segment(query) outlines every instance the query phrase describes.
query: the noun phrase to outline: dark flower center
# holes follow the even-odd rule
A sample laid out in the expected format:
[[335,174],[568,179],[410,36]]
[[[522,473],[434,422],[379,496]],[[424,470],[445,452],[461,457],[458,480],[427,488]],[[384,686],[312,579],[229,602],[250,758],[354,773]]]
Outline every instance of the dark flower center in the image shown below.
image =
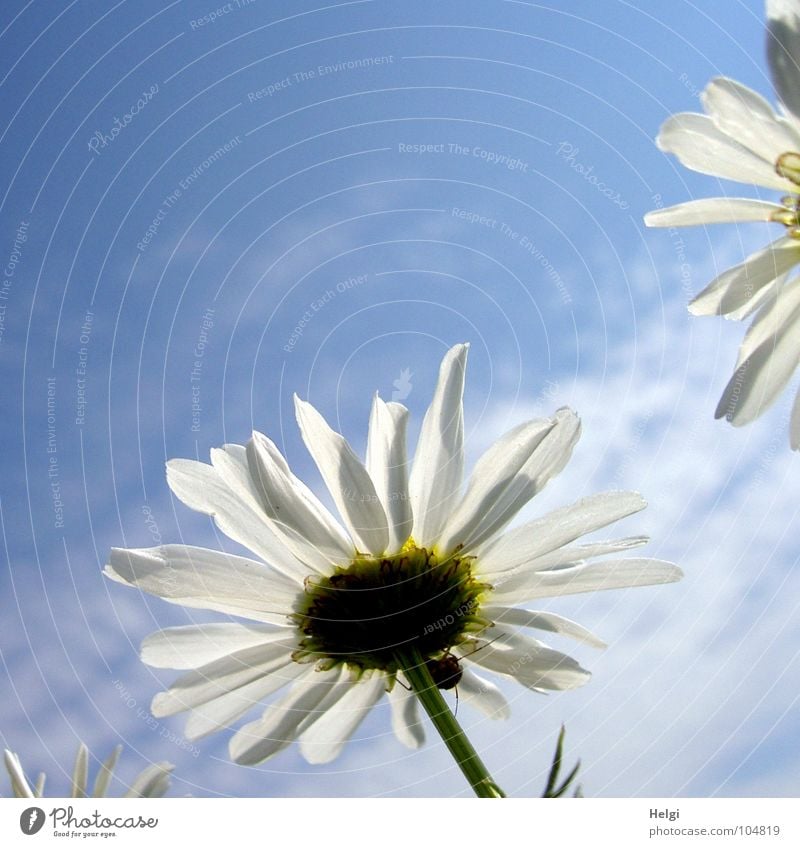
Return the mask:
[[479,615],[480,597],[491,587],[474,580],[471,567],[474,557],[454,555],[442,560],[432,551],[408,544],[398,555],[384,558],[358,557],[347,568],[337,568],[331,576],[307,583],[305,593],[291,619],[302,632],[300,647],[292,657],[297,661],[316,661],[323,670],[344,664],[357,671],[378,669],[393,675],[403,665],[397,658],[416,648],[424,660],[439,661],[467,635],[482,631],[491,623]]

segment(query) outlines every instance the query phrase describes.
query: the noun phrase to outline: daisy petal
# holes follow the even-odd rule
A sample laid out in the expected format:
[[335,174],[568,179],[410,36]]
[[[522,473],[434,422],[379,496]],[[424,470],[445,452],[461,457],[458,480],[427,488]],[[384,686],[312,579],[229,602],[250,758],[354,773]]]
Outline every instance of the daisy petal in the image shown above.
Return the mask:
[[554,511],[539,519],[530,522],[508,532],[501,538],[478,553],[478,560],[481,574],[505,572],[533,564],[541,557],[558,550],[581,536],[593,532],[645,508],[647,502],[636,492],[610,491],[586,497],[569,506]]
[[293,633],[263,625],[246,625],[231,623],[215,623],[170,628],[153,633],[142,642],[140,658],[143,662],[152,667],[180,669],[196,669],[238,651],[268,643],[278,639],[286,641],[293,638]]
[[474,673],[468,668],[462,666],[462,675],[458,685],[459,698],[477,709],[489,718],[495,720],[508,718],[511,712],[508,702],[498,687],[484,678]]
[[310,672],[308,666],[292,662],[266,676],[254,680],[193,708],[185,724],[184,733],[188,740],[195,741],[228,726],[272,694]]
[[[283,468],[287,470],[289,492],[281,487],[280,495],[286,498],[282,505],[265,491],[263,482],[259,475],[264,470],[252,465],[249,458],[250,445],[226,444],[220,448],[211,450],[211,465],[221,479],[262,522],[266,522],[270,530],[297,560],[323,574],[329,574],[331,561],[339,562],[352,556],[353,546],[342,529],[328,511],[302,483],[288,471],[286,461],[272,442],[256,433],[272,446],[271,456],[280,459],[280,473],[283,477]],[[309,525],[316,519],[325,525],[323,529]],[[307,542],[311,534],[319,544],[318,548]],[[302,501],[297,503],[296,494],[301,495]],[[280,512],[281,521],[276,518],[275,512]]]
[[[772,404],[790,379],[800,360],[800,306],[796,305],[781,316],[781,323],[776,332],[761,343],[740,365],[729,382],[720,400],[715,414],[716,418],[724,417],[735,426],[742,426],[754,420]],[[792,291],[792,299],[797,300],[797,292]]]
[[797,392],[795,399],[791,415],[790,428],[790,446],[792,450],[800,450],[800,391]]
[[211,466],[225,485],[236,493],[237,497],[256,513],[260,513],[262,509],[262,501],[261,492],[256,481],[251,474],[245,446],[236,444],[226,444],[219,448],[212,448],[210,452]]
[[301,679],[287,695],[274,705],[267,707],[263,717],[242,727],[232,738],[229,745],[230,756],[235,763],[253,765],[258,764],[286,747],[296,738],[299,727],[319,706],[340,680],[340,672],[318,673],[310,669],[305,679]]
[[92,794],[93,797],[104,797],[108,789],[113,773],[122,751],[122,745],[117,745],[109,756],[102,764],[95,781]]
[[667,227],[755,221],[770,221],[773,214],[785,209],[777,203],[738,198],[706,198],[687,202],[649,212],[644,217],[645,225],[652,227]]
[[72,779],[71,798],[86,798],[88,783],[88,749],[84,743],[80,743],[77,752],[73,770]]
[[789,270],[800,261],[800,242],[790,237],[784,237],[765,248],[751,255],[741,264],[724,272],[711,282],[689,305],[689,311],[696,315],[728,314],[744,306],[763,288]]
[[450,349],[443,359],[434,396],[423,421],[409,482],[409,488],[414,519],[413,535],[417,544],[429,548],[437,541],[454,505],[462,485],[464,460],[463,445],[464,436],[463,419],[463,395],[466,361],[469,344],[459,344]]
[[10,778],[13,795],[18,798],[32,798],[35,796],[30,786],[22,768],[19,758],[15,753],[5,749],[4,754],[5,765]]
[[560,409],[553,419],[533,421],[517,427],[493,445],[477,462],[463,499],[448,522],[440,543],[441,550],[448,552],[460,544],[465,551],[471,551],[498,533],[518,512],[537,493],[562,469],[569,459],[580,434],[580,420],[570,409]]
[[[264,479],[259,476],[259,469],[251,466],[248,456],[249,447],[227,443],[222,448],[210,450],[212,466],[224,485],[234,492],[249,513],[257,516],[257,521],[268,525],[269,533],[278,540],[283,557],[288,550],[292,555],[287,558],[286,570],[295,576],[307,577],[309,568],[318,574],[327,575],[331,569],[331,561],[340,562],[352,555],[352,545],[336,522],[319,502],[311,503],[304,509],[304,504],[296,501],[291,481],[271,496],[265,492]],[[313,522],[315,517],[324,520],[326,514],[330,519],[329,531],[320,530]],[[308,536],[313,537],[319,546],[309,543]],[[346,552],[336,546],[337,536]],[[297,571],[297,561],[306,566]],[[284,521],[275,519],[278,512]],[[310,516],[306,513],[310,510],[316,514]],[[261,468],[261,477],[265,473]]]
[[722,77],[712,80],[700,97],[705,109],[719,129],[766,161],[774,163],[781,154],[787,151],[800,149],[800,136],[785,119],[779,118],[766,100],[754,91],[729,78]]
[[[424,728],[419,715],[418,700],[415,694],[402,686],[398,680],[388,696],[391,707],[393,729],[396,736],[403,745],[411,749],[416,749],[422,745],[425,737]],[[402,683],[407,684],[404,678]]]
[[209,702],[254,681],[277,673],[282,679],[284,669],[292,663],[291,654],[292,647],[285,643],[276,642],[242,650],[203,666],[178,678],[167,691],[156,694],[151,705],[152,714],[157,717],[167,717]]
[[165,545],[160,547],[137,549],[112,548],[104,574],[115,581],[129,584],[172,603],[246,617],[260,621],[283,623],[297,596],[298,586],[282,575],[262,563],[218,551],[181,545]]
[[800,37],[800,17],[795,3],[790,0],[767,0],[766,9],[768,21],[767,56],[774,85],[782,102],[795,116],[800,117]]
[[155,763],[144,770],[136,778],[125,796],[146,798],[161,797],[165,794],[169,787],[170,775],[175,766],[165,761]]
[[567,655],[547,647],[536,640],[522,636],[500,625],[495,625],[494,632],[499,633],[500,639],[475,639],[475,650],[467,654],[465,658],[489,670],[512,677],[526,687],[538,690],[565,690],[581,686],[592,676],[573,659]]
[[662,126],[657,139],[658,146],[662,151],[676,155],[680,162],[687,167],[698,172],[739,182],[747,182],[782,191],[792,190],[795,186],[790,181],[779,176],[774,169],[775,160],[769,161],[756,155],[719,129],[710,117],[694,113],[678,113],[670,117]]
[[363,679],[351,684],[349,690],[314,721],[308,729],[302,731],[300,742],[302,755],[310,764],[323,764],[334,760],[340,753],[344,745],[364,719],[368,713],[384,694],[386,682],[383,674],[374,674],[368,679]]
[[276,530],[298,558],[310,563],[314,562],[318,571],[326,574],[330,572],[330,563],[343,565],[353,557],[355,551],[352,543],[332,515],[304,484],[295,476],[273,442],[255,431],[246,448],[246,458],[250,472],[258,491],[261,505]]
[[398,552],[412,532],[413,520],[408,490],[408,477],[406,439],[408,410],[399,403],[386,403],[375,394],[371,411],[367,447],[366,468],[375,485],[375,489],[384,507],[389,527],[389,541],[386,553],[390,555]]
[[796,280],[788,285],[776,285],[769,298],[769,302],[764,305],[749,328],[739,349],[736,366],[736,370],[760,347],[765,344],[774,345],[776,335],[791,318],[792,313],[800,306],[800,280]]
[[[268,527],[269,532],[279,544],[283,554],[290,553],[288,558],[290,573],[300,578],[308,575],[309,571],[324,575],[331,571],[331,561],[322,551],[308,543],[304,535],[291,526],[297,523],[297,516],[292,514],[294,503],[290,500],[280,503],[265,500],[263,486],[248,462],[247,449],[240,445],[228,444],[210,451],[213,469],[218,473],[222,482],[235,492],[248,512]],[[275,511],[280,511],[290,523],[279,523],[273,519]],[[298,562],[303,564],[301,570],[295,571]],[[326,536],[325,541],[331,540]]]
[[[448,552],[460,543],[464,550],[472,550],[481,543],[477,539],[482,524],[489,524],[494,514],[502,516],[521,488],[530,488],[531,477],[525,473],[526,463],[556,426],[556,420],[547,418],[531,420],[513,428],[492,445],[478,460],[473,470],[465,494],[448,521],[438,544],[442,552]],[[511,487],[516,482],[516,491]]]
[[261,511],[255,508],[250,487],[231,488],[221,477],[218,469],[194,460],[175,459],[167,462],[167,481],[174,494],[188,507],[213,517],[217,526],[227,536],[251,550],[257,555],[283,573],[300,582],[313,571],[295,559],[275,536]]
[[485,614],[493,620],[507,625],[539,629],[569,637],[598,648],[603,648],[607,645],[600,639],[582,626],[568,619],[555,614],[544,612],[531,611],[523,609],[493,605],[485,607]]
[[741,307],[726,313],[725,317],[729,320],[741,320],[763,310],[765,306],[772,302],[785,285],[789,273],[786,273],[776,278],[774,282],[765,286],[757,292]]
[[671,563],[662,560],[630,558],[578,564],[574,566],[543,572],[517,572],[505,581],[494,586],[493,600],[510,605],[546,597],[567,595],[594,591],[662,584],[678,581],[683,575],[681,569]]
[[[550,570],[561,566],[576,564],[588,559],[614,553],[624,552],[647,544],[650,539],[646,536],[635,536],[591,543],[565,546],[537,558],[528,565],[531,569],[539,571]],[[508,575],[507,570],[504,574],[498,572],[499,576]]]
[[369,474],[343,437],[331,429],[317,410],[310,404],[295,397],[296,415],[305,444],[315,461],[330,493],[358,548],[378,556],[386,550],[389,536],[386,515]]

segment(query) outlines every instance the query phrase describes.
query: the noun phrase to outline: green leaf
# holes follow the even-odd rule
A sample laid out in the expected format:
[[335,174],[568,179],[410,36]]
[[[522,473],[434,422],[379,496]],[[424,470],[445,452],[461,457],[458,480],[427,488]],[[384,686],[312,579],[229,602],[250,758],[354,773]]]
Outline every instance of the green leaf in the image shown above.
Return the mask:
[[[555,798],[562,797],[570,787],[577,775],[580,767],[580,759],[559,786],[558,781],[563,758],[563,747],[565,735],[565,728],[562,724],[559,734],[555,753],[545,789],[542,795],[543,798]],[[581,785],[577,785],[574,790],[573,797],[582,797]]]

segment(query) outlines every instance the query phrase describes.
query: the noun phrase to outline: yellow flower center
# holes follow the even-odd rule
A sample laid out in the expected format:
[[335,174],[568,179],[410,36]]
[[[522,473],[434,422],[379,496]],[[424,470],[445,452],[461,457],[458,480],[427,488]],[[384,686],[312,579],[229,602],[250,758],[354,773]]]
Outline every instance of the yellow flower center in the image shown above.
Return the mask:
[[[789,236],[800,240],[800,195],[794,194],[785,196],[780,200],[784,208],[775,212],[770,216],[772,221],[780,223],[787,227]],[[792,182],[800,188],[800,153],[788,151],[778,157],[775,167],[776,173],[782,177]]]
[[800,153],[792,151],[788,151],[780,155],[776,163],[775,170],[780,176],[789,180],[800,187]]

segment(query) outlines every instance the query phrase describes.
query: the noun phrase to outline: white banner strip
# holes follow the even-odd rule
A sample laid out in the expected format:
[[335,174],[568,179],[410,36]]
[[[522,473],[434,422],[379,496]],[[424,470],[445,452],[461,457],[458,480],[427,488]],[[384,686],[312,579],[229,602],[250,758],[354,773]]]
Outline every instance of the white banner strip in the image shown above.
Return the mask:
[[358,847],[402,847],[467,842],[488,845],[519,843],[539,847],[555,844],[613,845],[617,847],[660,845],[789,845],[800,845],[800,802],[795,799],[512,799],[496,802],[473,799],[186,799],[130,800],[121,799],[3,800],[0,804],[0,845],[24,845],[85,842],[179,847],[184,844],[208,844],[219,838],[221,846],[287,844]]

